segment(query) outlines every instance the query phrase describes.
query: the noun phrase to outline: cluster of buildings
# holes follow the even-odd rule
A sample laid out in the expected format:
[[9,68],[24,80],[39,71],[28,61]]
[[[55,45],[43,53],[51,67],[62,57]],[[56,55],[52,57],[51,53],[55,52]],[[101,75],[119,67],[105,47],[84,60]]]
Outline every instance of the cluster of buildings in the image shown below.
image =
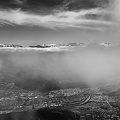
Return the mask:
[[[0,91],[1,95],[2,95],[0,99],[0,114],[5,113],[3,112],[9,113],[7,112],[17,111],[32,110],[30,109],[35,110],[43,108],[53,109],[62,110],[69,110],[75,114],[76,118],[76,120],[120,120],[120,108],[114,100],[110,101],[109,97],[106,95],[102,95],[102,93],[97,90],[84,89],[76,88],[74,89],[58,90],[45,93],[41,93],[38,91],[26,91],[21,89],[15,88],[14,84],[12,83],[8,85],[1,83],[1,87],[3,86],[7,86],[4,90],[4,92],[2,88]],[[3,96],[6,94],[8,96]]]

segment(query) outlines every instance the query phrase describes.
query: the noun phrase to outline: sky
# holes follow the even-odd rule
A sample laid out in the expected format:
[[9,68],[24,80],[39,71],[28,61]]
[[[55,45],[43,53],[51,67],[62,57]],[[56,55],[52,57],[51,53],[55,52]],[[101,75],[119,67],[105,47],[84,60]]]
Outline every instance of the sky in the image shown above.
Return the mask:
[[117,11],[119,11],[119,4],[118,0],[114,0],[118,2],[111,2],[111,0],[57,0],[0,0],[0,43],[13,44],[20,44],[24,46],[40,44],[47,43],[63,43],[76,42],[80,43],[82,42],[86,43],[101,42],[119,42],[119,20],[118,16]]

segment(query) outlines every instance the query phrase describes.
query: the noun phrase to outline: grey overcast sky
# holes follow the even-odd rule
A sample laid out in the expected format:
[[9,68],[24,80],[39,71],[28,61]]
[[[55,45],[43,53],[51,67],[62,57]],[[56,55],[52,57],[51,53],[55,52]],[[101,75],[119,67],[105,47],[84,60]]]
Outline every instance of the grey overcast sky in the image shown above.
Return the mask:
[[115,6],[115,4],[109,0],[0,0],[0,43],[15,44],[19,44],[27,46],[28,45],[33,45],[47,43],[58,43],[79,42],[83,42],[87,43],[94,42],[119,42],[120,35],[119,34],[119,26],[113,16],[114,13],[112,13],[114,7],[111,8],[110,6]]

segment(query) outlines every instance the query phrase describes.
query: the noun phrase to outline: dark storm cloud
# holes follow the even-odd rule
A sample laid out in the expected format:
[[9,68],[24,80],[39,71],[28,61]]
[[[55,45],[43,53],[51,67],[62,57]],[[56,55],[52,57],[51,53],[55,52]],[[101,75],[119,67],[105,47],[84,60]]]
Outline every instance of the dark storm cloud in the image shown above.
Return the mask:
[[20,7],[24,9],[27,8],[25,9],[29,8],[27,9],[31,8],[42,7],[42,6],[47,7],[54,7],[58,5],[61,5],[63,0],[1,0],[0,3],[1,7],[4,6],[2,7],[13,8]]
[[14,4],[23,5],[27,3],[27,0],[13,0],[13,2]]
[[26,8],[26,9],[29,8],[27,9],[31,8],[42,7],[42,6],[47,7],[52,7],[54,10],[56,7],[59,8],[71,10],[84,9],[88,8],[86,9],[93,8],[103,6],[106,4],[108,4],[110,0],[1,0],[0,2],[1,6],[4,5],[2,6],[7,6],[11,7],[15,6],[16,7],[22,7],[23,9]]

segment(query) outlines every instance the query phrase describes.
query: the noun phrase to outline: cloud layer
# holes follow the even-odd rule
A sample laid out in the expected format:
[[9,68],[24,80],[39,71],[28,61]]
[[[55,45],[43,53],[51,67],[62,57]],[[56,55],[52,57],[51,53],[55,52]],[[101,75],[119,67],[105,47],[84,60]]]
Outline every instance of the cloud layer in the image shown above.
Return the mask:
[[49,0],[51,1],[43,0],[7,0],[7,2],[2,0],[1,2],[0,0],[0,26],[4,26],[8,25],[15,26],[13,25],[28,26],[34,26],[48,28],[52,29],[63,28],[85,29],[100,30],[106,29],[107,28],[112,26],[110,25],[116,25],[116,23],[115,19],[118,19],[119,4],[120,4],[119,0],[115,0],[114,2],[110,0],[61,0]]
[[83,48],[76,48],[75,50],[68,52],[69,51],[57,52],[53,51],[53,52],[44,51],[40,50],[36,52],[31,50],[31,51],[24,50],[20,52],[18,51],[14,52],[8,51],[4,52],[0,51],[0,67],[1,79],[10,82],[15,82],[16,85],[22,88],[27,89],[38,89],[42,91],[46,91],[63,88],[80,87],[101,87],[109,85],[115,85],[115,86],[120,88],[120,57],[119,52],[120,54],[120,47],[110,47],[106,48],[101,46],[96,48],[96,44],[95,46],[90,46]]
[[107,13],[107,12],[99,8],[95,8],[97,9],[82,10],[76,11],[55,11],[54,13],[46,15],[34,14],[22,11],[20,9],[14,10],[8,10],[10,11],[2,10],[0,12],[0,26],[11,25],[29,26],[33,26],[42,27],[53,29],[60,28],[71,28],[84,29],[82,28],[91,29],[100,30],[105,28],[110,25],[114,23],[113,22],[105,20],[105,15],[102,15]]

